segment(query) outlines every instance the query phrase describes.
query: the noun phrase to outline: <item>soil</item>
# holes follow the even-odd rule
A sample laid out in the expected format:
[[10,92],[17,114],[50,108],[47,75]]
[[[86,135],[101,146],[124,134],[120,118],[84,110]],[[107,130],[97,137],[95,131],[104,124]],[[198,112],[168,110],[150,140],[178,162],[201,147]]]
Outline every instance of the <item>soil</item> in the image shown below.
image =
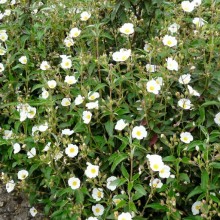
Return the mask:
[[37,220],[41,220],[45,219],[42,214],[39,213],[34,217],[31,216],[29,211],[31,207],[27,199],[24,194],[20,193],[18,194],[17,192],[13,191],[9,193],[6,191],[5,186],[0,183],[0,220],[29,220],[33,219]]

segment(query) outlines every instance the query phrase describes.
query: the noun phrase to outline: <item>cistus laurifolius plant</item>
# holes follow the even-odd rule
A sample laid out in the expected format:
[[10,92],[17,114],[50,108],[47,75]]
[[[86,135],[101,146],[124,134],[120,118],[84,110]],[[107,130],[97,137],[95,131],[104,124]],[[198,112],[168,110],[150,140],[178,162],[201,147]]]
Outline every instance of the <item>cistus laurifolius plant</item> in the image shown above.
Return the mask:
[[124,220],[162,219],[167,220],[216,220],[220,218],[220,143],[220,35],[220,1],[214,0],[173,1],[155,0],[145,1],[141,0],[101,1],[96,0],[44,1],[0,0],[0,123],[0,158],[1,180],[8,193],[25,192],[30,202],[30,215],[51,219],[80,220],[103,220],[107,219]]

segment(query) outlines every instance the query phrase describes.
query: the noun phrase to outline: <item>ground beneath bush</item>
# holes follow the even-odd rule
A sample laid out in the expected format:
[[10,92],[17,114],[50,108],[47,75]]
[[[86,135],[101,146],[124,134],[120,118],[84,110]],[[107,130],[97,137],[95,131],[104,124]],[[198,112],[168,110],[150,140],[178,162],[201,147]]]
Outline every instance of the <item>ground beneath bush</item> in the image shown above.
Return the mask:
[[31,216],[29,212],[30,206],[27,199],[24,194],[20,193],[19,195],[18,193],[14,191],[10,193],[7,192],[5,188],[5,186],[0,183],[0,220],[27,220],[32,219],[41,220],[46,219],[39,213],[34,217]]

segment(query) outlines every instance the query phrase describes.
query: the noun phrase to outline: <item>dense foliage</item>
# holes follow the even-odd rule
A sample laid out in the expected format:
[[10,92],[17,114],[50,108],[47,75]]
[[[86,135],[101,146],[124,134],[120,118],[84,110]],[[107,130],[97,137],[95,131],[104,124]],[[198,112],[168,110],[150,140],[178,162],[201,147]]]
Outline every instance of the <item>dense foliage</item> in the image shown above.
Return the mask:
[[220,207],[220,129],[220,59],[219,55],[220,43],[220,0],[173,1],[155,0],[80,0],[14,1],[0,0],[0,56],[0,123],[0,160],[1,178],[9,193],[19,190],[26,192],[33,207],[30,211],[32,216],[42,213],[50,219],[116,219],[120,220],[165,219],[182,219],[186,220],[219,219]]

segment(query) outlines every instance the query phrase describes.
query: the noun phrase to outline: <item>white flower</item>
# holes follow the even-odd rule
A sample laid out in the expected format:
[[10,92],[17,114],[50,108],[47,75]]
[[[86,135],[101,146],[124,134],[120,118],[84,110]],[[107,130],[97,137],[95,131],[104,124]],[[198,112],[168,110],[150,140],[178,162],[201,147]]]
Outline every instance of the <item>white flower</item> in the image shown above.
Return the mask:
[[182,132],[180,135],[180,140],[183,142],[189,144],[192,140],[193,142],[193,137],[190,132]]
[[72,63],[71,59],[70,59],[66,57],[64,58],[62,58],[61,67],[64,69],[70,69],[72,67]]
[[150,162],[153,161],[157,160],[161,160],[162,162],[162,157],[160,155],[154,154],[153,155],[147,154],[147,156],[146,156]]
[[48,128],[48,124],[46,121],[45,123],[38,126],[38,130],[41,132],[45,132]]
[[32,137],[37,130],[38,132],[38,126],[33,126],[32,129]]
[[140,125],[142,126],[135,126],[132,131],[132,138],[136,138],[136,139],[140,140],[147,137],[147,132],[144,126]]
[[62,131],[62,135],[68,135],[69,136],[73,134],[75,132],[73,130],[67,129],[63,129]]
[[2,20],[3,19],[5,15],[2,13],[0,13],[0,20]]
[[197,27],[201,27],[207,22],[203,19],[198,17],[195,17],[192,22],[193,22],[193,25],[194,23]]
[[99,172],[99,166],[95,165],[90,164],[92,163],[87,163],[87,167],[85,171],[85,175],[89,178],[94,178],[98,176]]
[[10,130],[5,130],[4,132],[3,139],[7,140],[12,138],[13,134],[14,133]]
[[[12,5],[16,4],[16,0],[12,0],[10,4],[11,5]],[[6,1],[7,1],[8,0],[6,0]]]
[[78,153],[78,146],[77,145],[69,144],[68,143],[68,147],[65,149],[65,153],[71,158],[75,157]]
[[117,122],[115,126],[115,129],[119,131],[121,131],[129,124],[124,121],[126,120],[121,119],[118,121]]
[[191,108],[191,101],[188,99],[182,98],[184,99],[180,99],[178,102],[178,106],[179,106],[184,109],[186,109],[186,110]]
[[41,65],[40,66],[41,71],[42,70],[46,70],[50,69],[50,66],[48,62],[46,61],[42,61]]
[[1,48],[1,43],[0,45],[0,55],[4,55],[6,52],[7,51],[3,48]]
[[173,70],[178,71],[178,65],[177,61],[176,61],[173,59],[169,57],[170,58],[166,59],[167,63],[167,69],[169,70]]
[[7,182],[6,185],[6,189],[8,193],[9,193],[14,190],[15,186],[14,180],[11,180]]
[[160,179],[156,178],[152,180],[151,180],[149,184],[151,186],[154,188],[160,188],[164,185],[163,184]]
[[98,220],[98,218],[94,217],[89,217],[89,218],[85,220]]
[[35,217],[37,213],[37,211],[35,207],[32,207],[29,211],[32,217]]
[[49,92],[44,88],[42,88],[42,92],[41,96],[43,99],[47,99],[49,96]]
[[55,88],[57,84],[55,80],[49,80],[47,83],[48,87],[52,89],[54,89]]
[[171,47],[176,46],[177,45],[177,41],[176,38],[168,35],[166,35],[162,38],[164,39],[162,40],[164,45]]
[[112,199],[113,200],[113,204],[117,206],[122,200],[123,199],[116,198],[117,196],[118,195],[114,195]]
[[214,120],[216,124],[220,126],[220,112],[216,114]]
[[0,0],[0,4],[3,4],[7,2],[7,0]]
[[5,16],[10,16],[11,14],[11,10],[10,9],[6,9],[4,13]]
[[36,156],[36,148],[32,147],[34,148],[31,148],[31,150],[27,152],[27,154],[28,158],[32,158]]
[[82,31],[77,28],[72,28],[70,31],[69,37],[70,35],[71,38],[75,38],[79,36],[81,32]]
[[173,33],[177,33],[179,28],[180,28],[180,25],[179,25],[175,23],[171,24],[168,28],[169,31],[173,34]]
[[87,21],[91,16],[91,14],[86,11],[85,11],[81,13],[80,16],[80,20],[83,21]]
[[87,109],[98,109],[99,108],[99,104],[98,101],[94,101],[96,102],[90,102],[86,104]]
[[94,92],[90,91],[88,94],[88,99],[92,101],[93,101],[101,96],[99,94],[98,92]]
[[156,82],[157,81],[153,79],[149,81],[148,80],[146,87],[148,92],[156,94],[159,94],[159,92],[161,88],[161,86]]
[[83,111],[83,113],[82,117],[83,121],[85,124],[89,124],[91,120],[92,116],[92,113],[89,111]]
[[192,12],[193,11],[195,6],[193,2],[187,1],[183,1],[181,4],[182,9],[186,12]]
[[72,38],[68,37],[67,36],[64,40],[64,44],[66,47],[70,47],[74,45],[74,42]]
[[126,23],[119,29],[121,33],[128,35],[135,33],[134,32],[134,25],[131,23]]
[[196,8],[197,7],[200,6],[202,2],[202,0],[193,0],[192,2]]
[[3,72],[4,70],[5,69],[3,64],[1,62],[0,65],[0,72]]
[[72,85],[76,83],[77,82],[77,78],[76,80],[75,76],[71,76],[67,75],[65,78],[65,81],[63,81],[70,85]]
[[145,45],[143,49],[147,52],[150,52],[151,50],[151,46],[147,43],[145,43]]
[[79,178],[71,177],[70,179],[69,177],[68,184],[73,190],[74,190],[79,188],[80,186],[80,179]]
[[57,152],[54,156],[54,160],[56,161],[62,158],[63,157],[63,153],[64,152],[61,151]]
[[202,202],[200,201],[195,201],[197,202],[193,203],[191,210],[192,210],[193,215],[196,215],[200,213],[201,205],[202,207]]
[[61,102],[62,107],[63,106],[67,106],[71,105],[71,99],[69,98],[63,98]]
[[123,212],[118,216],[118,220],[132,220],[132,217],[130,213],[128,212]]
[[96,201],[100,201],[104,196],[103,189],[101,188],[94,188],[92,192],[92,198],[96,200]]
[[193,96],[200,96],[200,93],[192,88],[190,85],[187,85],[188,91],[189,89],[189,94]]
[[85,97],[84,97],[80,95],[79,95],[75,98],[74,103],[75,105],[79,105],[84,101]]
[[[8,39],[8,36],[5,30],[1,30],[0,35],[0,40],[4,42]],[[3,14],[3,16],[4,16],[4,15]]]
[[19,62],[23,64],[27,64],[27,57],[26,56],[22,56],[19,58]]
[[161,170],[159,170],[159,176],[162,178],[169,178],[170,174],[170,167],[166,165],[165,164]]
[[94,215],[96,216],[100,216],[103,215],[104,211],[104,207],[100,204],[95,204],[97,205],[92,206],[92,210]]
[[27,178],[28,176],[28,171],[24,170],[20,170],[17,175],[18,175],[18,179],[23,180]]
[[146,70],[149,72],[155,72],[156,70],[156,65],[147,64],[146,66]]
[[163,78],[162,77],[158,77],[156,78],[155,79],[156,83],[161,86],[163,85]]
[[118,187],[116,185],[112,183],[113,181],[117,180],[117,177],[113,176],[109,177],[106,181],[107,181],[107,185],[106,186],[109,190],[113,191]]
[[185,85],[189,83],[191,80],[191,75],[189,74],[184,74],[180,76],[178,81],[179,81],[180,84],[185,84]]
[[126,61],[131,55],[131,51],[129,48],[128,50],[124,49],[120,49],[120,51],[114,52],[112,55],[114,61],[118,62],[122,61]]
[[34,117],[36,114],[36,108],[35,107],[31,107],[31,105],[28,109],[27,113],[27,117],[30,118],[34,118]]
[[17,154],[19,151],[20,153],[21,147],[19,143],[15,143],[14,145],[13,143],[14,154]]
[[43,150],[41,151],[46,152],[50,149],[51,143],[52,142],[48,142],[45,146]]
[[162,169],[164,166],[164,164],[162,160],[162,157],[158,155],[147,155],[147,157],[150,163],[150,168],[154,171],[158,171],[162,170]]

